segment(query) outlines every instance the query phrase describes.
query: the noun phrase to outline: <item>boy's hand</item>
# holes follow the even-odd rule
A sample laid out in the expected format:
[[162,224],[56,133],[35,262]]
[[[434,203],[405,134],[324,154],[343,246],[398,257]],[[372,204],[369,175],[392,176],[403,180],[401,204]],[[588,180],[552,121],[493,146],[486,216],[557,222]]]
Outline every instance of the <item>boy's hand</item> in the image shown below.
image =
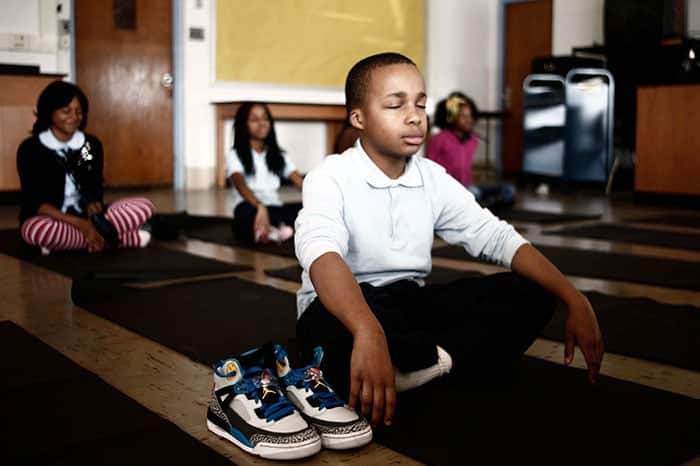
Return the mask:
[[372,425],[376,425],[383,420],[385,425],[391,425],[396,403],[393,366],[391,361],[385,336],[382,329],[378,328],[359,331],[355,333],[350,366],[350,396],[349,403],[351,407],[355,408],[359,396],[362,414],[371,420]]
[[579,346],[584,356],[588,369],[589,381],[594,384],[597,380],[604,353],[604,347],[601,334],[595,314],[590,303],[586,297],[579,292],[576,296],[566,303],[568,308],[568,316],[566,321],[565,364],[568,365],[573,361],[575,344]]

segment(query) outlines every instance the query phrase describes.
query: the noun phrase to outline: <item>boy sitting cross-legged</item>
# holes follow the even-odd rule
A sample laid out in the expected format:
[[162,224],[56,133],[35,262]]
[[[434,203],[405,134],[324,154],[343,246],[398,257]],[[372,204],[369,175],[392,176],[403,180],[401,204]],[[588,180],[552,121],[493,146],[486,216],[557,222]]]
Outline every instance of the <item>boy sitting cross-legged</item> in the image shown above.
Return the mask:
[[[588,300],[543,256],[509,225],[475,203],[474,196],[437,164],[414,155],[423,142],[426,129],[426,97],[424,81],[413,61],[396,53],[385,53],[362,59],[348,73],[345,90],[349,121],[361,134],[355,146],[340,154],[330,156],[306,177],[303,190],[303,208],[296,222],[295,251],[303,268],[301,288],[298,293],[298,333],[304,353],[321,344],[325,352],[324,372],[332,385],[345,396],[375,423],[391,424],[395,406],[395,392],[415,387],[446,373],[465,384],[510,370],[509,366],[525,352],[551,317],[557,297],[568,306],[565,363],[572,362],[575,344],[580,345],[587,363],[591,382],[596,380],[604,353],[598,322]],[[424,280],[431,270],[431,249],[434,233],[450,244],[461,244],[471,256],[484,258],[511,268],[513,272],[461,279],[446,285],[425,286]]]

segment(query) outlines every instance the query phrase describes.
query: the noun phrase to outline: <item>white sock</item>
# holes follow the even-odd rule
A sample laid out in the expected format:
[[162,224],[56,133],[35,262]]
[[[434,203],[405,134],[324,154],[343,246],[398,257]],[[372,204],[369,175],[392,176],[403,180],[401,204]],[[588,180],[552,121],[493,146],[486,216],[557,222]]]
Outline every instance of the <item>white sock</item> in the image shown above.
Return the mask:
[[151,233],[145,230],[138,230],[138,233],[140,242],[139,247],[143,248],[147,247],[151,240]]
[[407,373],[401,373],[395,369],[395,388],[397,392],[403,392],[420,386],[436,378],[449,373],[452,367],[452,357],[442,348],[436,345],[438,358],[437,363],[430,367]]

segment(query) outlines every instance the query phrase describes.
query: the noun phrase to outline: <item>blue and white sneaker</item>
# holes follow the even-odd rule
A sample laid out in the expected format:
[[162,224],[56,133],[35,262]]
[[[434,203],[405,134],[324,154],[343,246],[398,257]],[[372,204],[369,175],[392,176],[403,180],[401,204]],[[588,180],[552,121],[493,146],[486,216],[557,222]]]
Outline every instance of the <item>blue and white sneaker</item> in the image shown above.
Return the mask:
[[[249,453],[270,459],[297,459],[310,456],[320,451],[322,444],[319,435],[305,420],[285,396],[278,386],[276,378],[264,364],[257,365],[257,360],[264,359],[263,349],[256,349],[241,356],[240,361],[232,358],[220,361],[214,367],[214,384],[212,397],[207,412],[207,426],[210,431],[234,444]],[[241,364],[245,360],[246,368]]]
[[323,349],[317,346],[314,350],[314,358],[311,364],[302,368],[294,369],[290,367],[286,351],[279,345],[274,345],[277,374],[285,388],[287,396],[294,404],[308,422],[319,432],[324,448],[340,450],[354,448],[366,445],[372,440],[372,428],[365,418],[358,414],[343,401],[323,378],[320,366],[323,356]]

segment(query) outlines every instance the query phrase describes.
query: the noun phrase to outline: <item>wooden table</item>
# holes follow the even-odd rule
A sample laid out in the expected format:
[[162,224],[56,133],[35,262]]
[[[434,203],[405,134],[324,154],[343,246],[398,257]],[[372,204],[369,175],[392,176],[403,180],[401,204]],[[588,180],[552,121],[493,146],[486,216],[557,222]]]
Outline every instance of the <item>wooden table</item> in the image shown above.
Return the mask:
[[[334,142],[346,122],[346,111],[344,105],[286,103],[269,103],[268,106],[275,121],[298,121],[321,122],[326,124],[327,145],[326,152],[332,153]],[[226,120],[234,119],[238,109],[243,102],[225,102],[221,103],[214,103],[216,110],[216,186],[222,188],[226,186],[224,156],[227,149],[224,145],[224,129]]]
[[16,155],[19,144],[30,135],[30,131],[35,120],[34,112],[39,94],[50,82],[62,79],[64,75],[54,74],[42,74],[38,75],[22,74],[0,74],[0,125],[0,191],[15,191],[20,189],[20,183],[16,168]]

